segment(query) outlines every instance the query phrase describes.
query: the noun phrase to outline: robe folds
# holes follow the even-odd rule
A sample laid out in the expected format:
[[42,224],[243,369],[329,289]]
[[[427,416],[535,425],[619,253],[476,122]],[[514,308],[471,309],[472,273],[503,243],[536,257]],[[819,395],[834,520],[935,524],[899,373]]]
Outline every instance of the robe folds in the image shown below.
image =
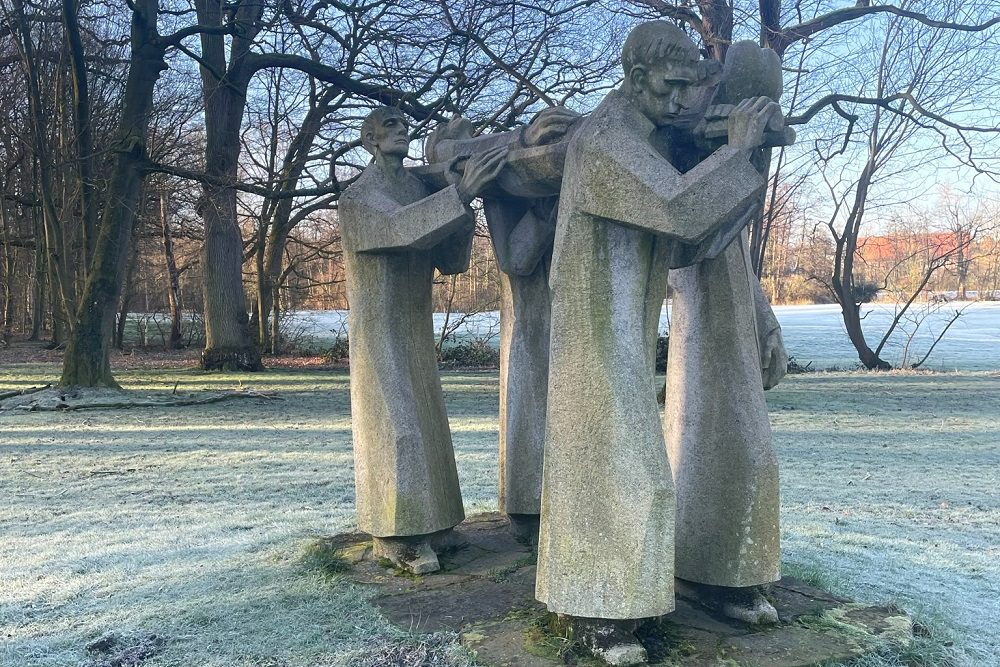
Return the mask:
[[779,328],[750,264],[745,231],[721,256],[670,273],[673,301],[668,357],[665,426],[668,449],[677,494],[676,575],[682,579],[716,586],[744,587],[764,584],[779,580],[780,550],[778,469],[762,384],[761,349],[768,337]]
[[743,153],[724,146],[683,175],[650,144],[655,127],[617,90],[609,95],[569,138],[549,280],[552,296],[549,373],[536,595],[553,612],[593,618],[633,619],[664,615],[674,608],[674,527],[675,497],[656,397],[654,366],[658,319],[665,294],[668,268],[680,244],[703,244],[739,223],[766,184]]
[[373,162],[342,197],[339,209],[350,307],[350,357],[352,424],[359,529],[377,537],[422,535],[453,527],[465,518],[447,415],[438,372],[433,329],[431,293],[434,267],[448,274],[468,269],[474,219],[453,185],[433,193],[416,177],[404,172],[400,178],[390,178]]

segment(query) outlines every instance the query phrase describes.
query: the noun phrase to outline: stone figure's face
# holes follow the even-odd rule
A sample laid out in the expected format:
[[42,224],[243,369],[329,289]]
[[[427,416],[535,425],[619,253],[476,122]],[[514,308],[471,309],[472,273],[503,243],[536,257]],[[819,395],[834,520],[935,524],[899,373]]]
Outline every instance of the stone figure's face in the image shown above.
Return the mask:
[[408,152],[409,142],[408,127],[403,116],[399,114],[388,114],[375,124],[374,130],[368,133],[366,139],[368,143],[376,148],[384,155],[404,158]]
[[670,126],[684,128],[693,127],[702,117],[715,90],[715,77],[707,76],[701,62],[685,63],[667,61],[648,66],[638,65],[633,68],[630,76],[633,95],[640,110],[652,123],[661,128]]

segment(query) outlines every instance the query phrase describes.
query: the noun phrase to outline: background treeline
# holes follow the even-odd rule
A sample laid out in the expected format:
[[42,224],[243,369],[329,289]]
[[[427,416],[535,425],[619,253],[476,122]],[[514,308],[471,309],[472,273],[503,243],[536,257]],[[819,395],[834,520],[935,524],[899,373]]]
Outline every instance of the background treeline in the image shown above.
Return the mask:
[[[281,352],[281,313],[297,308],[346,308],[336,211],[338,197],[368,161],[358,142],[359,123],[374,105],[393,104],[410,116],[416,140],[457,113],[486,133],[511,129],[547,106],[562,104],[587,113],[620,78],[618,53],[627,31],[639,21],[658,17],[680,23],[702,46],[707,57],[723,59],[732,40],[750,38],[779,52],[787,72],[783,107],[800,141],[769,156],[773,181],[767,203],[751,228],[753,264],[775,302],[837,302],[862,363],[873,368],[888,367],[868,341],[892,332],[865,332],[859,305],[876,297],[895,300],[903,309],[936,293],[994,296],[998,289],[997,214],[990,185],[997,174],[997,2],[762,2],[554,1],[533,3],[488,1],[140,0],[127,5],[99,0],[2,0],[0,37],[0,340],[24,336],[66,346],[63,383],[114,384],[107,358],[128,312],[163,312],[168,346],[199,345],[204,368],[261,368],[261,352]],[[469,273],[438,281],[437,308],[458,311],[496,309],[498,280],[487,237],[479,236]]]

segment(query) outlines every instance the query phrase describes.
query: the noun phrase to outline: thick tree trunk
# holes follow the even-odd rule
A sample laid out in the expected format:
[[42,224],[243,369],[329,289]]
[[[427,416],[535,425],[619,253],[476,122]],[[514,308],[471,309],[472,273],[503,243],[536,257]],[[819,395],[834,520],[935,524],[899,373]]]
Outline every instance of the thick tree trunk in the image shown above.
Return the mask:
[[242,277],[242,237],[236,222],[236,192],[231,188],[218,188],[207,185],[201,213],[205,223],[205,240],[202,260],[206,339],[206,345],[202,355],[201,365],[204,370],[256,371],[262,369],[260,351],[251,336]]
[[[205,184],[201,212],[205,227],[205,239],[202,256],[206,341],[200,365],[206,370],[255,371],[263,369],[259,350],[250,331],[245,291],[242,280],[243,240],[237,221],[235,188]],[[206,125],[207,129],[206,172],[217,180],[236,182],[240,146],[239,133],[245,101],[243,96],[234,92],[232,86],[245,90],[245,86],[229,82],[206,90]]]
[[62,385],[117,386],[110,369],[111,336],[122,283],[122,275],[128,256],[131,234],[140,206],[140,195],[145,177],[147,133],[155,83],[166,66],[164,59],[165,51],[156,34],[157,0],[138,0],[132,10],[131,39],[132,58],[124,89],[121,114],[115,144],[116,152],[109,182],[109,189],[94,253],[94,259],[77,314],[77,320],[64,357]]
[[[200,366],[205,370],[256,371],[263,368],[258,347],[249,327],[246,296],[242,280],[243,249],[242,236],[237,222],[236,191],[232,186],[205,184],[200,209],[205,228],[202,264],[206,340]],[[263,8],[261,2],[246,2],[238,7],[236,19],[246,26],[246,31],[232,37],[229,57],[227,62],[225,37],[204,32],[201,36],[203,63],[201,73],[205,106],[206,146],[205,170],[215,183],[236,183],[240,150],[240,130],[251,72],[245,65]],[[197,0],[195,4],[200,24],[220,27],[224,22],[221,4],[210,0]]]

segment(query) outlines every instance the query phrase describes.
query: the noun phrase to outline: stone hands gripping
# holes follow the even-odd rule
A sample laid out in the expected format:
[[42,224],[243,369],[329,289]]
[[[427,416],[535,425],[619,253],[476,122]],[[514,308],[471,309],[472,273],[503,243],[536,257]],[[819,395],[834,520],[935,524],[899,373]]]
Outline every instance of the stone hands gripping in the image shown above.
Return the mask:
[[760,96],[743,100],[728,114],[728,145],[739,150],[752,151],[765,144],[765,132],[784,125],[781,109],[778,104],[767,97]]
[[[466,160],[461,178],[456,186],[460,197],[464,202],[469,203],[482,192],[485,187],[494,181],[506,164],[508,150],[507,146],[500,146],[473,155]],[[453,162],[451,169],[457,171],[458,157]]]

